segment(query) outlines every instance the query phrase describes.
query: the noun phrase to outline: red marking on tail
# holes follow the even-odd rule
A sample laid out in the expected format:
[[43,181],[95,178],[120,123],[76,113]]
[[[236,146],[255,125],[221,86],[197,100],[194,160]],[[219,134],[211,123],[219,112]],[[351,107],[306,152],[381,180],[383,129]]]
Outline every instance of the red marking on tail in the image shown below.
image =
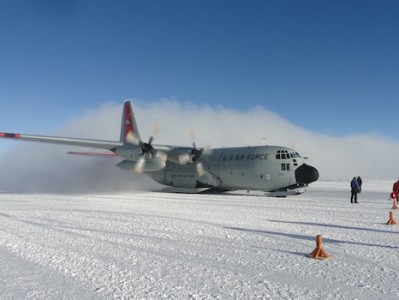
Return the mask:
[[129,103],[125,103],[124,108],[124,131],[125,137],[124,135],[125,141],[129,132],[135,133],[134,132],[134,128],[132,122],[132,114],[131,107]]

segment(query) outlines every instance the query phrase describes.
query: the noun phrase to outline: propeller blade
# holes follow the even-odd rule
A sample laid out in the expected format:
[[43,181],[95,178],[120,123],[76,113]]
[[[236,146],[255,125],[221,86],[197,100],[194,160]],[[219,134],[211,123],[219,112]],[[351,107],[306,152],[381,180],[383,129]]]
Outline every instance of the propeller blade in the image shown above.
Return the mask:
[[195,133],[194,129],[190,128],[189,127],[188,131],[191,143],[192,141],[192,144],[195,140]]
[[204,165],[200,162],[196,164],[196,168],[197,174],[199,177],[202,177],[205,173],[203,166]]
[[188,153],[182,153],[184,154],[180,154],[178,157],[179,161],[179,163],[182,165],[186,164],[191,161],[191,155]]
[[127,134],[125,139],[127,143],[129,143],[137,146],[141,144],[141,143],[140,139],[136,136],[134,134],[132,131],[129,131]]
[[160,128],[159,124],[155,124],[157,125],[154,125],[152,132],[152,134],[149,139],[148,144],[151,145],[154,139],[158,132],[159,132]]
[[203,150],[203,154],[206,155],[211,155],[213,151],[213,147],[212,149],[211,145],[207,145]]
[[194,149],[196,149],[196,144],[195,139],[196,141],[195,136],[195,131],[193,129],[189,129],[189,133],[190,139]]
[[168,157],[166,153],[158,150],[159,151],[157,151],[155,156],[158,158],[159,158],[165,163],[167,161]]
[[141,174],[143,171],[143,169],[145,165],[146,159],[144,155],[142,155],[135,165],[134,167],[134,171],[137,173]]

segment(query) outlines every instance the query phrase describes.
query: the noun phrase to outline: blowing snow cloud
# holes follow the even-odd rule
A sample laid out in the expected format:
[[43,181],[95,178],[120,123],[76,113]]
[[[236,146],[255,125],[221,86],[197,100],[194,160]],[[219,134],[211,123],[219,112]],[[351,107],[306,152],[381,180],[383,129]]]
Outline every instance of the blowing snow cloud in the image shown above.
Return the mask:
[[[265,144],[288,146],[294,148],[303,156],[309,157],[309,163],[318,168],[321,178],[326,180],[341,179],[347,180],[354,176],[360,175],[365,178],[395,179],[399,176],[396,172],[395,164],[399,150],[399,144],[378,135],[369,134],[341,137],[334,137],[318,134],[304,129],[291,123],[280,116],[259,106],[243,112],[221,107],[198,106],[191,104],[183,104],[177,101],[165,100],[145,106],[137,101],[132,101],[138,123],[142,139],[147,140],[153,133],[154,126],[159,126],[160,130],[155,138],[154,144],[174,144],[184,146],[191,146],[189,130],[194,130],[196,144],[201,147],[209,145],[213,147],[242,146]],[[65,146],[21,142],[0,157],[0,190],[24,192],[91,192],[130,191],[162,188],[145,176],[121,170],[114,166],[122,159],[114,158],[93,158],[65,155],[70,150],[83,150]],[[122,105],[109,103],[94,110],[86,112],[55,132],[54,135],[112,140],[119,140],[119,135]]]

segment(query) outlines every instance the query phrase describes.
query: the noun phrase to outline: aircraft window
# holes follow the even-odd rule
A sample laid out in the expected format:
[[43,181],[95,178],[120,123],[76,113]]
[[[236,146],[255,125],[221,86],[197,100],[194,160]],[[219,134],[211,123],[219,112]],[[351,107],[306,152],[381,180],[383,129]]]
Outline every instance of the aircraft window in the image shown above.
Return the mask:
[[295,154],[295,157],[300,157],[299,153],[297,152],[293,153]]
[[289,163],[282,163],[281,166],[281,170],[284,171],[289,171],[291,168]]
[[286,150],[278,150],[276,154],[276,159],[288,159],[292,157],[297,157],[293,155],[296,155],[296,153],[290,153]]

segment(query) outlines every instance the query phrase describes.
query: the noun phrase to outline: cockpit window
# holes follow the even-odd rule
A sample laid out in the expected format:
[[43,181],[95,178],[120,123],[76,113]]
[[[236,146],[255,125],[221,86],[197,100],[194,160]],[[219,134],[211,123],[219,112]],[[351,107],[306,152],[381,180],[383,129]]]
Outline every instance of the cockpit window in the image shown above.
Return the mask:
[[298,152],[289,152],[286,150],[277,150],[276,157],[276,159],[280,160],[281,159],[285,159],[296,158],[300,157],[300,156]]
[[291,158],[291,154],[286,150],[278,150],[276,154],[276,159],[287,159]]
[[295,152],[293,152],[292,154],[291,152],[291,157],[296,158],[296,157],[300,157],[299,153]]

